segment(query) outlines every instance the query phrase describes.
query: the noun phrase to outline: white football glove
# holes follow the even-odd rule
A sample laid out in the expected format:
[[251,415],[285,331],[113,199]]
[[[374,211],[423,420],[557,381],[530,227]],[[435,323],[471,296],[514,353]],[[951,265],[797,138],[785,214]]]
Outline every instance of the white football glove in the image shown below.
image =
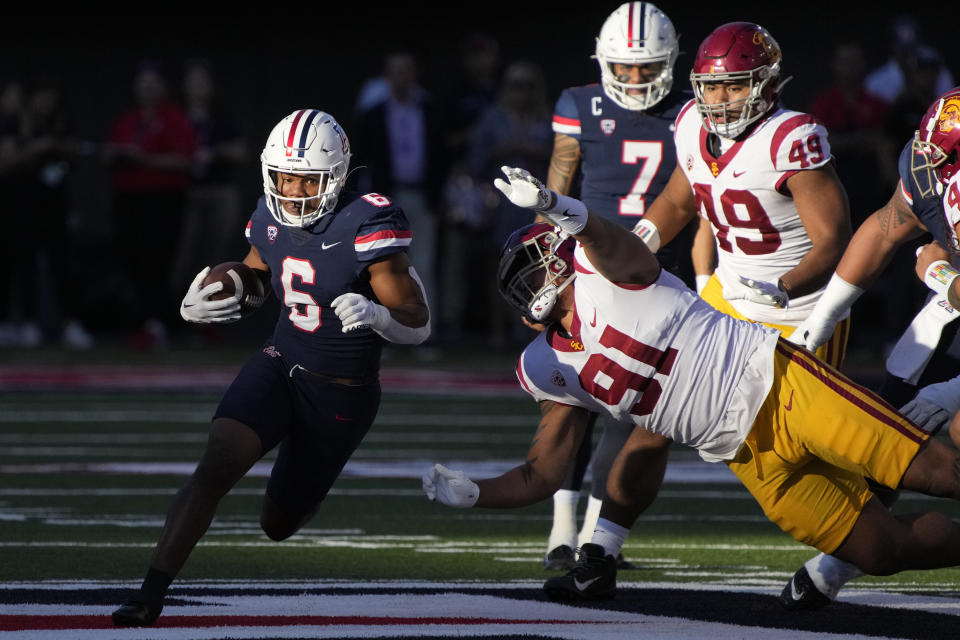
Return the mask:
[[209,272],[211,267],[207,266],[196,275],[181,303],[180,312],[184,320],[194,323],[229,323],[240,319],[240,299],[236,294],[232,297],[219,300],[210,300],[209,297],[223,289],[223,283],[218,281],[210,284],[201,289],[201,284]]
[[542,182],[523,169],[503,166],[501,170],[509,181],[498,178],[494,179],[494,186],[499,190],[514,204],[521,207],[535,210],[566,234],[575,235],[581,232],[585,226],[588,215],[586,207],[581,201],[567,196],[563,196],[546,188]]
[[847,282],[834,272],[820,299],[806,319],[797,327],[787,340],[804,347],[812,352],[827,342],[832,335],[837,325],[845,316],[854,303],[863,292],[862,288]]
[[935,433],[944,426],[950,423],[953,414],[933,402],[918,395],[913,400],[901,407],[900,412],[910,420],[929,433]]
[[836,322],[829,318],[816,317],[811,313],[785,340],[803,347],[813,352],[828,341],[836,329]]
[[355,329],[366,327],[381,331],[387,327],[391,319],[390,311],[385,307],[372,301],[362,295],[353,292],[343,294],[334,299],[331,304],[333,310],[342,323],[342,332],[346,333]]
[[768,306],[779,308],[787,308],[789,301],[788,293],[777,284],[756,280],[737,275],[739,282],[729,286],[724,286],[723,298],[727,300],[734,300],[741,299]]
[[422,476],[422,486],[425,494],[430,501],[438,501],[448,506],[460,508],[468,508],[475,505],[479,496],[479,486],[469,479],[464,472],[451,470],[438,463],[433,466],[427,473]]

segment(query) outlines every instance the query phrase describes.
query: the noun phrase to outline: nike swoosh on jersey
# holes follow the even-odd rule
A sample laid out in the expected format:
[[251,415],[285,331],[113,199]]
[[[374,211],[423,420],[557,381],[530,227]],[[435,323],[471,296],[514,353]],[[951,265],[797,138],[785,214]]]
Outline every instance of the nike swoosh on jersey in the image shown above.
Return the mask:
[[341,244],[342,241],[338,241],[330,244],[329,245],[324,242],[321,246],[322,250],[325,250]]
[[596,327],[597,313],[595,308],[592,321],[590,322],[590,326],[592,327]]
[[786,411],[790,411],[792,408],[792,403],[794,391],[791,391],[791,393],[787,403],[783,406]]
[[574,581],[575,586],[580,592],[586,589],[593,583],[600,578],[598,576],[582,582],[575,578]]
[[738,172],[734,170],[732,174],[734,178],[737,178],[743,175],[743,174],[747,171],[743,170]]

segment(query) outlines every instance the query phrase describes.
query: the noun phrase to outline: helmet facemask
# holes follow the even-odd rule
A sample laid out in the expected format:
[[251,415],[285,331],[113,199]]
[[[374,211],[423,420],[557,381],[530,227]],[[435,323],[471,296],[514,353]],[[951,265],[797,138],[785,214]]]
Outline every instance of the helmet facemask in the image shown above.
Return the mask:
[[[266,205],[275,219],[282,225],[308,227],[316,223],[319,218],[336,209],[339,193],[346,181],[351,155],[350,146],[346,135],[332,116],[319,110],[306,109],[293,112],[276,125],[270,134],[261,156],[263,183]],[[286,189],[278,182],[284,175],[316,180],[317,193],[312,196],[313,184],[302,183],[298,195],[291,195],[292,189]]]
[[[648,60],[641,62],[617,60],[612,60],[598,53],[597,57],[601,71],[601,84],[607,96],[621,107],[631,110],[646,110],[661,101],[671,90],[673,83],[673,61],[665,59],[657,60]],[[614,70],[614,64],[637,65],[659,64],[661,68],[655,79],[649,82],[631,84],[617,75]]]
[[499,260],[498,283],[500,291],[508,303],[534,322],[543,322],[548,318],[554,307],[558,296],[574,279],[571,260],[566,260],[555,253],[567,239],[560,236],[547,225],[534,225],[534,227],[543,227],[547,230],[531,229],[535,232],[520,236],[526,229],[513,233]]
[[[912,146],[911,171],[921,196],[925,198],[931,196],[935,191],[937,195],[942,194],[944,185],[960,170],[960,159],[957,149],[960,144],[960,97],[954,89],[931,105],[921,122],[920,129],[916,130]],[[925,179],[918,179],[923,173]]]
[[[691,73],[691,80],[699,113],[706,129],[710,132],[724,138],[735,139],[746,131],[750,125],[763,117],[773,106],[779,93],[786,81],[779,83],[779,66],[775,68],[764,68],[743,72]],[[742,99],[714,104],[706,104],[704,85],[717,83],[732,83],[748,85],[749,91],[748,96]]]
[[[267,197],[267,205],[276,218],[283,224],[292,226],[307,227],[312,225],[322,216],[335,209],[346,173],[345,167],[342,171],[331,170],[315,171],[285,171],[265,165],[263,169],[264,175],[264,190]],[[283,195],[278,182],[284,174],[306,178],[314,178],[318,183],[317,195],[295,196]],[[342,175],[335,177],[337,173]]]
[[[647,2],[628,2],[617,8],[604,22],[597,40],[594,58],[598,61],[601,73],[601,85],[607,97],[620,106],[629,110],[646,110],[661,101],[672,90],[674,66],[679,54],[678,36],[673,25],[667,16],[655,6]],[[618,77],[614,70],[614,64],[637,66],[660,64],[657,76],[648,82],[630,83],[628,78]]]

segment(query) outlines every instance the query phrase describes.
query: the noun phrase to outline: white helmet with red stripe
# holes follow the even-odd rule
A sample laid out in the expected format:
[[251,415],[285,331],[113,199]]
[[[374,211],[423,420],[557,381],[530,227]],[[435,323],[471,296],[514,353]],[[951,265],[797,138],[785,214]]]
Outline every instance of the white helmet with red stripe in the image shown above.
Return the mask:
[[[325,112],[314,109],[302,109],[293,112],[278,123],[269,135],[261,156],[263,184],[267,207],[278,222],[285,225],[307,227],[335,208],[339,194],[347,176],[351,154],[348,138],[336,120]],[[284,195],[278,183],[278,174],[291,174],[307,178],[311,185],[316,185],[316,194],[312,193],[312,186],[307,187],[307,193]]]
[[[601,69],[601,84],[606,95],[618,105],[631,110],[644,110],[654,105],[670,92],[673,84],[673,69],[679,53],[678,35],[671,21],[660,9],[648,2],[629,2],[621,5],[605,20],[597,39],[595,56]],[[614,64],[659,66],[656,78],[648,82],[632,83],[627,75],[614,73]]]

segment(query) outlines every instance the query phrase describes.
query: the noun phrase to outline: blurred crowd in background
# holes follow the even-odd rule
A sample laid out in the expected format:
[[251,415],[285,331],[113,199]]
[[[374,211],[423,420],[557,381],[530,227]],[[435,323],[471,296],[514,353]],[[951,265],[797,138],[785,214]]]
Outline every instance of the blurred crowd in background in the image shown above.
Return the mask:
[[[0,78],[0,197],[7,268],[0,277],[0,348],[29,348],[52,344],[80,350],[105,343],[150,349],[223,342],[223,330],[188,326],[179,317],[179,301],[194,274],[205,265],[242,258],[247,251],[242,231],[262,186],[257,157],[270,126],[258,130],[245,121],[240,101],[217,90],[222,69],[207,58],[171,60],[158,57],[137,60],[125,104],[105,104],[112,121],[100,140],[78,137],[71,107],[79,97],[65,93],[64,78],[48,72]],[[562,87],[547,82],[559,74],[536,59],[506,56],[495,31],[464,34],[448,61],[449,74],[423,76],[423,48],[383,49],[378,70],[362,80],[349,112],[335,112],[322,102],[291,102],[271,116],[271,124],[298,107],[329,109],[346,129],[354,150],[349,188],[386,194],[405,208],[415,233],[410,255],[428,290],[435,325],[430,347],[469,343],[508,349],[529,339],[530,333],[500,300],[495,287],[495,260],[507,233],[528,219],[497,194],[491,184],[501,165],[521,166],[545,178],[552,148],[551,110]],[[785,91],[787,106],[811,112],[826,125],[840,176],[849,194],[854,227],[888,199],[897,181],[896,156],[931,101],[955,81],[939,50],[925,38],[912,16],[891,17],[884,38],[838,37],[830,43],[832,67],[805,81],[812,91]],[[903,252],[884,277],[855,307],[851,349],[872,348],[897,338],[926,292],[912,278],[912,250]],[[600,71],[582,73],[583,65],[565,79],[566,86],[597,83]],[[257,327],[264,338],[275,318],[275,308],[258,312]],[[598,24],[581,24],[583,49],[591,50]],[[868,64],[877,42],[888,49],[889,59],[879,66]],[[687,89],[687,62],[681,57],[675,88]],[[278,100],[283,99],[283,87],[258,87]],[[784,46],[786,65],[803,53]],[[699,40],[694,33],[684,43],[688,55]]]

